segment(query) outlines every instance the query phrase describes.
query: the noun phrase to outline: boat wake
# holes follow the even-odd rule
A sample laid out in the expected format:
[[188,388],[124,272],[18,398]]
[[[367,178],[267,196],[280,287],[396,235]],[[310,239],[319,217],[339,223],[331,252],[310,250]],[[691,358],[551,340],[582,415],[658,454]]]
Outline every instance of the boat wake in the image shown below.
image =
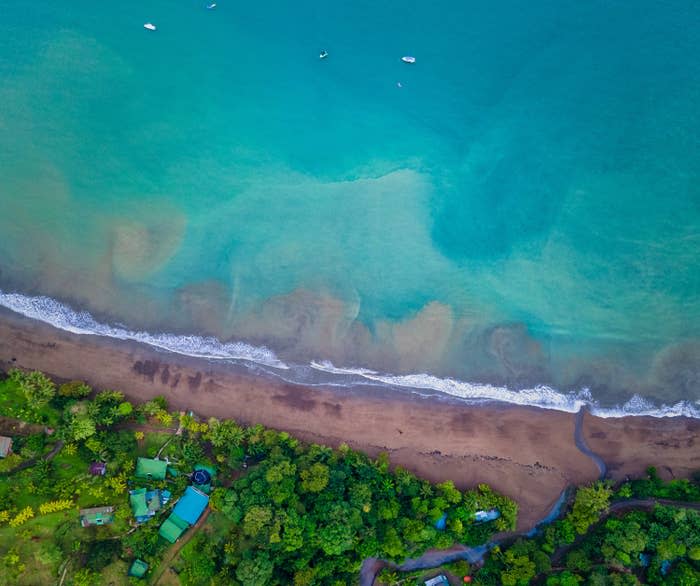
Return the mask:
[[[270,349],[239,341],[224,342],[212,337],[135,331],[125,327],[100,323],[88,312],[75,310],[56,300],[43,296],[30,296],[0,291],[0,305],[19,314],[76,334],[94,335],[143,343],[159,349],[183,355],[214,360],[224,360],[247,365],[255,370],[260,367],[269,374],[293,383],[342,387],[365,385],[407,389],[420,394],[430,390],[471,402],[501,402],[523,406],[530,406],[574,413],[586,405],[591,413],[600,417],[644,416],[663,417],[683,416],[700,419],[700,407],[686,400],[672,405],[656,405],[636,394],[622,406],[611,408],[602,408],[586,388],[566,394],[544,385],[528,389],[517,390],[486,384],[473,383],[421,373],[402,375],[387,374],[364,368],[338,367],[327,361],[313,361],[306,365],[285,363]],[[314,372],[321,376],[310,376]]]

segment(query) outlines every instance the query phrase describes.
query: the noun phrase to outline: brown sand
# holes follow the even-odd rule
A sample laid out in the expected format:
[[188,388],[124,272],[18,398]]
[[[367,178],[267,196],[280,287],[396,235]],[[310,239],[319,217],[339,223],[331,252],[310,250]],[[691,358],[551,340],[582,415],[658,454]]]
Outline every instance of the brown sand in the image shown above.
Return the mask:
[[[245,423],[257,423],[291,432],[303,439],[335,446],[343,442],[374,455],[381,451],[389,451],[391,461],[433,481],[452,479],[461,489],[485,482],[514,499],[520,504],[519,529],[528,528],[545,515],[565,486],[595,480],[598,472],[593,462],[576,448],[573,441],[574,415],[555,411],[507,406],[474,407],[436,397],[422,398],[409,393],[362,388],[347,390],[308,388],[242,374],[223,364],[158,351],[141,344],[68,333],[4,310],[0,312],[0,370],[15,367],[38,369],[62,379],[84,379],[97,388],[119,389],[134,400],[145,400],[157,395],[166,395],[172,408],[191,409],[204,416],[231,417]],[[700,465],[694,443],[700,439],[700,422],[679,418],[671,420],[644,418],[602,419],[586,416],[586,441],[609,462],[615,476],[641,471],[647,466],[670,467],[676,476],[686,475]]]

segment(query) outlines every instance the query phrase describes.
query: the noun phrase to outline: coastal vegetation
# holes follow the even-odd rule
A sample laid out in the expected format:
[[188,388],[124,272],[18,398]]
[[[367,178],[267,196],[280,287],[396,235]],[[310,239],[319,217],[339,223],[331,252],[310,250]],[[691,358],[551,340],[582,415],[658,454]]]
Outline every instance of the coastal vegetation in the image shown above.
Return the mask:
[[[288,434],[259,425],[245,426],[231,420],[201,419],[192,413],[171,413],[162,397],[135,406],[118,390],[95,391],[79,380],[59,385],[41,373],[13,370],[0,384],[0,404],[3,409],[0,434],[12,438],[12,451],[0,460],[0,584],[62,583],[80,586],[104,583],[122,584],[136,579],[126,575],[135,559],[149,566],[144,578],[152,583],[214,584],[355,584],[363,560],[368,556],[397,561],[458,543],[480,544],[496,532],[514,530],[518,510],[515,503],[484,485],[462,492],[450,482],[432,484],[401,468],[391,468],[386,453],[373,459],[344,445],[336,449],[302,442]],[[189,475],[199,467],[211,471],[212,480],[208,487],[210,511],[173,546],[159,535],[159,527],[193,478]],[[137,524],[128,491],[143,488],[171,493],[170,502],[152,518]],[[140,479],[135,464],[138,457],[168,460],[165,478]],[[498,511],[498,517],[478,523],[477,511]],[[90,515],[105,516],[94,523]]]
[[[484,484],[462,492],[450,481],[434,484],[392,465],[385,453],[372,458],[343,444],[336,448],[304,443],[286,432],[182,412],[171,412],[164,397],[133,405],[119,390],[94,390],[82,381],[55,382],[41,373],[13,370],[0,383],[0,436],[11,437],[11,448],[0,459],[0,585],[50,583],[79,586],[140,583],[193,585],[230,584],[329,585],[356,584],[364,560],[378,558],[386,566],[377,575],[377,585],[421,584],[424,579],[441,572],[455,583],[464,580],[486,586],[576,586],[656,584],[689,585],[700,584],[700,477],[663,481],[652,467],[644,478],[630,479],[616,486],[605,480],[575,489],[560,517],[530,536],[515,536],[517,505]],[[195,470],[208,470],[205,490],[210,507],[172,545],[159,529],[190,485],[195,486]],[[476,564],[451,554],[450,562],[432,570],[399,571],[399,565],[430,550],[448,549],[456,544],[473,547],[463,551],[478,552]],[[134,500],[141,490],[171,495],[152,515],[136,515]],[[138,458],[162,464],[162,476],[139,477]]]
[[470,583],[485,586],[525,586],[532,584],[551,586],[633,586],[642,584],[692,586],[700,583],[700,476],[692,480],[676,479],[666,482],[662,481],[654,468],[648,468],[646,478],[628,480],[616,488],[604,481],[578,488],[567,512],[534,536],[507,540],[492,548],[482,564],[470,568],[464,560],[427,571],[401,573],[388,567],[378,576],[381,584],[422,584],[422,578],[440,573],[456,576],[468,576]]

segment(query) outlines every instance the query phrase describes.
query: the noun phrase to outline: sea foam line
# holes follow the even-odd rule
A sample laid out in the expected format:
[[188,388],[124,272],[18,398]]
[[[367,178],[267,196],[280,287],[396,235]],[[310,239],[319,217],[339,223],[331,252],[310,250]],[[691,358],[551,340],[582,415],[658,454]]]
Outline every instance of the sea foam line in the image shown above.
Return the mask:
[[272,351],[265,347],[258,347],[242,342],[222,342],[213,337],[207,337],[192,335],[179,335],[167,333],[152,334],[147,332],[130,330],[123,327],[109,325],[99,322],[90,314],[84,311],[77,312],[64,304],[51,298],[43,296],[27,296],[15,293],[5,293],[0,290],[0,305],[27,317],[47,323],[57,328],[77,334],[94,335],[140,342],[165,350],[187,356],[212,359],[225,359],[249,361],[280,369],[289,369],[287,365],[276,357]]
[[[598,417],[644,416],[661,417],[683,416],[700,419],[700,409],[686,400],[672,405],[657,406],[636,394],[621,407],[601,408],[586,388],[577,392],[563,393],[544,385],[529,389],[517,390],[486,384],[472,383],[425,374],[392,375],[357,367],[336,367],[329,361],[312,361],[309,365],[312,369],[350,380],[351,385],[363,380],[376,384],[415,390],[431,390],[474,402],[492,401],[551,409],[573,413],[585,405]],[[45,296],[30,296],[0,291],[0,305],[24,316],[44,322],[63,330],[78,334],[96,335],[140,342],[175,353],[199,358],[246,361],[286,371],[291,375],[297,368],[307,368],[300,365],[289,366],[279,359],[272,350],[240,342],[224,343],[213,337],[164,333],[154,334],[100,323],[88,312],[74,310],[60,302]],[[323,383],[332,386],[349,386],[339,381]],[[296,382],[293,376],[284,376],[285,381]]]
[[585,406],[596,416],[607,418],[628,416],[632,415],[639,416],[666,417],[682,416],[700,419],[700,409],[688,401],[682,401],[675,404],[656,406],[649,401],[636,394],[620,407],[603,408],[593,398],[589,390],[585,388],[577,392],[563,393],[543,384],[530,389],[515,390],[487,384],[472,383],[425,374],[392,375],[361,368],[338,368],[328,361],[310,363],[313,368],[330,373],[352,375],[391,386],[414,389],[429,389],[469,401],[496,401],[525,406],[531,406],[574,413]]

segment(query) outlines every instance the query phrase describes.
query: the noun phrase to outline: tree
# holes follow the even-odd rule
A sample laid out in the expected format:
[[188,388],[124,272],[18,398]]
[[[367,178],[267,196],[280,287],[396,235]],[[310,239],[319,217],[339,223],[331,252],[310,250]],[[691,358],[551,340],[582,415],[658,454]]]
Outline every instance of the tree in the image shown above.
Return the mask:
[[322,491],[327,486],[329,479],[329,467],[318,462],[313,464],[310,468],[301,472],[302,481],[301,486],[304,491],[317,493]]
[[666,578],[666,583],[672,586],[697,586],[700,582],[700,572],[694,569],[691,565],[684,561],[682,561],[675,567],[673,569]]
[[546,586],[577,586],[583,582],[583,578],[569,571],[565,571],[561,573],[550,577],[546,581]]
[[73,586],[92,586],[98,583],[99,576],[86,567],[82,569],[77,571],[73,577],[72,582]]
[[252,557],[244,559],[239,563],[236,572],[236,576],[241,583],[246,584],[267,584],[272,576],[274,568],[273,564],[266,553],[258,553]]
[[630,514],[622,519],[610,519],[605,523],[606,535],[601,550],[607,561],[617,561],[626,566],[636,565],[640,553],[643,552],[647,544],[647,536],[641,525]]
[[83,381],[75,380],[60,385],[58,392],[59,396],[69,398],[74,398],[79,399],[87,397],[92,391],[91,387]]
[[40,407],[49,403],[54,396],[56,391],[55,383],[40,371],[33,371],[26,373],[22,373],[17,377],[20,389],[21,389],[30,405],[34,407]]
[[518,555],[510,548],[504,555],[503,560],[505,568],[501,573],[501,582],[503,586],[527,586],[535,575],[535,564],[525,555]]
[[95,422],[88,414],[83,414],[74,418],[71,423],[69,432],[72,439],[76,441],[85,440],[96,433],[96,427]]
[[586,555],[584,551],[580,550],[574,550],[567,555],[566,560],[566,567],[570,570],[575,571],[579,571],[584,573],[590,571],[592,564],[591,560]]
[[220,421],[215,418],[210,418],[206,437],[215,448],[220,448],[227,447],[231,448],[240,446],[245,437],[245,432],[235,421],[229,420]]
[[269,507],[259,506],[256,505],[251,507],[245,515],[243,522],[243,532],[247,535],[254,537],[259,535],[272,518],[272,512]]
[[327,555],[339,555],[353,546],[354,531],[349,522],[346,509],[341,506],[336,506],[328,517],[328,522],[317,529],[316,533],[319,546]]
[[577,533],[582,534],[586,533],[589,527],[598,520],[601,512],[607,509],[612,492],[610,488],[607,484],[600,482],[596,482],[590,486],[579,488],[576,494],[575,500],[572,512],[567,517],[573,525]]

